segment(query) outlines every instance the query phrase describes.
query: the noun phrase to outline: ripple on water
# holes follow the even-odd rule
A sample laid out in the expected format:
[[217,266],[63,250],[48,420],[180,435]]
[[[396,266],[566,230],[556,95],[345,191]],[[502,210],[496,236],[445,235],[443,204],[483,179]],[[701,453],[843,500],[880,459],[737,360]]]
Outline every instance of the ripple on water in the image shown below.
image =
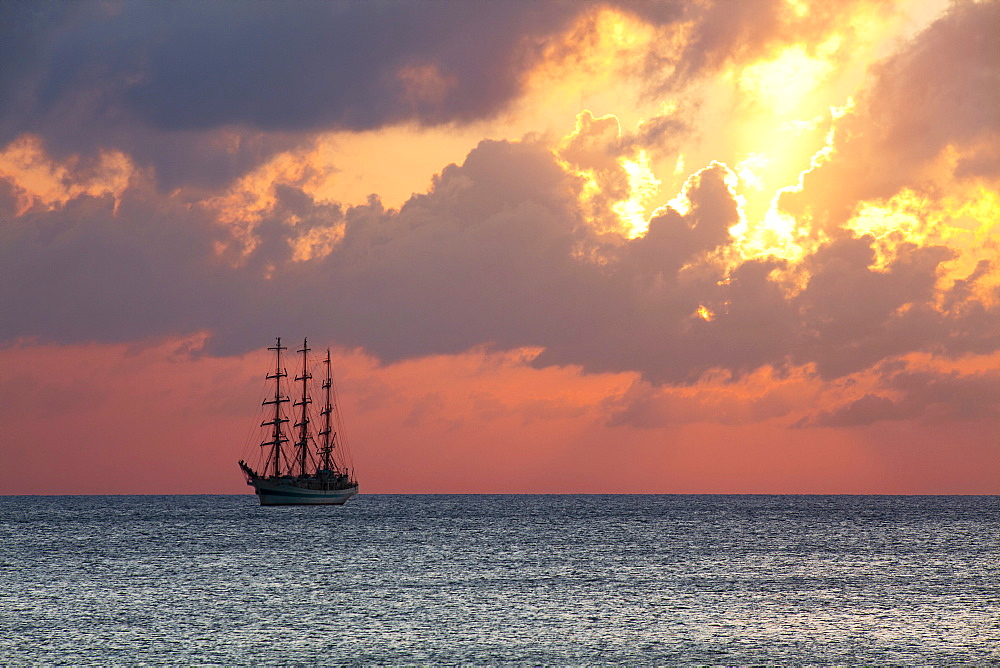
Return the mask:
[[132,497],[0,497],[0,655],[9,663],[560,663],[980,663],[1000,660],[1000,501],[995,497],[633,496],[364,496],[340,508],[260,508],[252,496]]

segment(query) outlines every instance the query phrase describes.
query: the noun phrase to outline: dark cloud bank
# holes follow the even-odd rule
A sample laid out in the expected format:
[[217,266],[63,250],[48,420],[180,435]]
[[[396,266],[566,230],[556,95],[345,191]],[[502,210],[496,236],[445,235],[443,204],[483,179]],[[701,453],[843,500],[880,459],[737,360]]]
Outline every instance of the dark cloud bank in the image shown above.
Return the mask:
[[[44,2],[0,2],[0,146],[25,132],[39,134],[53,154],[87,153],[99,148],[119,148],[143,164],[155,165],[160,182],[170,188],[183,183],[217,186],[302,140],[306,133],[325,129],[366,130],[409,120],[432,125],[492,116],[518,92],[522,75],[538,58],[542,38],[561,29],[588,7],[588,3],[370,2],[247,3],[186,1],[176,2],[72,3]],[[238,150],[215,144],[213,134],[220,127],[241,138]],[[438,80],[425,83],[399,74],[407,71],[436,73]]]
[[[640,370],[654,382],[690,382],[714,366],[742,374],[764,365],[815,363],[823,376],[836,377],[863,369],[885,358],[921,349],[944,353],[989,352],[1000,338],[997,313],[968,298],[969,287],[983,272],[956,283],[949,294],[951,309],[935,309],[932,289],[940,263],[952,256],[947,248],[903,246],[885,272],[873,269],[872,238],[842,235],[803,261],[811,277],[805,289],[790,298],[770,275],[779,260],[745,261],[730,273],[707,255],[729,242],[727,229],[736,222],[736,206],[723,182],[723,167],[707,167],[690,193],[691,209],[685,216],[669,208],[653,219],[646,237],[611,244],[592,233],[577,212],[577,183],[557,165],[547,148],[527,143],[483,142],[462,165],[446,168],[428,194],[414,197],[398,211],[384,211],[377,202],[349,209],[317,204],[298,188],[280,187],[278,203],[256,230],[261,242],[238,268],[212,249],[228,232],[183,204],[158,196],[152,188],[129,188],[115,214],[113,198],[78,197],[57,212],[31,211],[14,220],[12,191],[5,197],[2,255],[3,339],[30,335],[60,341],[119,340],[204,329],[214,331],[217,352],[235,352],[259,345],[261,338],[286,331],[325,332],[344,344],[362,346],[386,360],[463,350],[485,342],[501,347],[545,346],[539,364],[579,364],[592,371]],[[328,257],[293,263],[290,240],[330,226],[344,226],[344,237]],[[694,316],[701,304],[718,314],[710,323]],[[597,253],[606,261],[584,259]]]

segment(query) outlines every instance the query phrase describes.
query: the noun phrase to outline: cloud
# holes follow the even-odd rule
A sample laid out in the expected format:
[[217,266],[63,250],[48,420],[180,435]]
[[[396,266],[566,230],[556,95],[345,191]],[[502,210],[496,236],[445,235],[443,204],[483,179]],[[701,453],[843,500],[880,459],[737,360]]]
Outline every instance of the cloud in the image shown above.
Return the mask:
[[[433,125],[493,116],[517,95],[524,75],[537,64],[546,43],[598,8],[614,7],[616,3],[499,3],[468,5],[434,1],[408,4],[336,3],[255,4],[183,2],[168,3],[5,3],[3,22],[5,111],[0,119],[0,143],[87,110],[104,125],[139,120],[149,128],[196,131],[231,126],[295,132],[331,128],[362,130],[410,120]],[[783,0],[762,0],[733,7],[726,3],[622,5],[622,9],[657,27],[695,26],[680,56],[684,72],[704,74],[735,54],[758,50],[776,37],[801,39],[818,31],[830,30],[838,13],[817,7],[798,17]]]
[[825,412],[813,419],[805,419],[797,425],[799,426],[837,427],[867,425],[882,420],[899,420],[915,417],[892,400],[886,397],[872,394],[867,394],[832,412]]
[[821,247],[803,263],[811,277],[805,289],[795,299],[805,327],[796,358],[802,362],[813,362],[824,376],[837,377],[865,368],[881,359],[934,345],[943,339],[947,317],[936,310],[932,304],[938,266],[953,254],[943,246],[917,247],[911,244],[902,244],[896,249],[897,257],[884,271],[875,268],[874,240],[871,236],[858,238],[845,236]]
[[203,331],[214,333],[207,350],[219,353],[241,352],[258,345],[263,332],[274,336],[275,323],[299,332],[324,331],[345,345],[362,347],[386,361],[463,351],[486,343],[500,349],[543,348],[534,365],[578,365],[586,371],[637,371],[654,383],[692,383],[717,368],[738,378],[762,368],[812,364],[823,377],[837,378],[916,350],[952,354],[995,349],[1000,339],[996,306],[978,303],[969,293],[984,269],[949,287],[950,311],[937,310],[939,267],[952,253],[942,246],[900,245],[884,267],[874,267],[874,239],[843,234],[804,258],[799,268],[809,277],[803,289],[791,293],[778,277],[786,261],[733,259],[729,229],[739,222],[739,205],[728,183],[732,172],[715,163],[689,179],[686,202],[656,212],[644,237],[612,240],[590,225],[579,204],[581,183],[543,143],[483,141],[461,164],[444,169],[426,194],[412,197],[400,210],[384,210],[377,200],[349,209],[315,200],[294,185],[276,187],[274,202],[251,227],[252,246],[232,245],[232,234],[247,231],[218,224],[210,208],[189,205],[184,192],[164,196],[138,174],[120,196],[80,194],[61,208],[37,207],[17,217],[15,197],[9,195],[0,233],[0,335],[4,340],[37,336],[58,342],[126,340]]
[[893,372],[886,385],[903,396],[899,403],[912,413],[938,419],[976,419],[981,417],[1000,418],[1000,372],[993,370],[964,374],[954,371],[947,373],[937,373],[927,370]]
[[883,394],[868,394],[830,410],[799,420],[797,427],[853,427],[869,425],[877,422],[919,419],[925,422],[989,419],[1000,419],[1000,373],[992,371],[964,374],[954,371],[941,373],[929,370],[914,370],[896,365],[886,365],[882,375]]
[[752,2],[642,3],[622,3],[623,9],[661,28],[663,33],[661,48],[652,50],[644,62],[644,77],[651,88],[660,92],[680,90],[728,67],[745,65],[770,58],[791,45],[806,45],[810,51],[830,38],[849,42],[858,27],[851,22],[861,20],[876,23],[879,18],[893,11],[893,2],[853,0],[832,5],[781,0],[757,0]]
[[192,324],[208,310],[214,297],[231,289],[229,274],[212,252],[212,243],[224,237],[207,216],[188,210],[184,203],[161,198],[148,184],[143,188],[136,178],[118,201],[113,195],[79,195],[53,211],[39,205],[20,216],[15,216],[17,199],[9,196],[0,210],[0,275],[7,284],[0,296],[4,339],[38,335],[53,341],[120,341],[177,331],[190,332],[198,329]]
[[[648,57],[642,77],[655,89],[658,82],[676,93],[735,60],[756,59],[776,44],[787,44],[837,30],[847,12],[814,6],[800,17],[785,0],[764,0],[742,3],[605,3],[601,2],[485,3],[252,3],[183,1],[167,3],[43,2],[0,5],[0,42],[5,46],[0,62],[0,147],[27,133],[38,136],[56,158],[105,150],[124,151],[142,168],[154,166],[160,186],[169,191],[186,184],[217,188],[281,152],[308,144],[312,135],[324,131],[362,131],[408,123],[423,127],[467,123],[493,118],[509,110],[545,57],[572,57],[564,51],[592,47],[586,36],[599,28],[592,16],[603,11],[635,15],[663,37]],[[658,124],[650,124],[645,131],[656,134]],[[562,44],[570,32],[579,38]]]
[[606,399],[609,426],[645,429],[659,429],[691,424],[749,425],[769,421],[780,421],[812,409],[822,396],[821,385],[804,368],[789,372],[764,367],[737,380],[724,372],[702,378],[697,388],[678,386],[660,386],[638,379],[624,393]]
[[0,93],[5,101],[0,114],[0,147],[28,132],[39,136],[56,157],[105,149],[124,150],[142,165],[155,164],[161,184],[169,189],[190,182],[218,186],[278,152],[300,144],[311,132],[334,129],[363,130],[411,121],[433,125],[490,117],[502,110],[519,92],[522,76],[538,57],[537,43],[564,28],[587,5],[556,3],[457,4],[448,2],[251,4],[186,2],[113,4],[90,2],[68,4],[44,1],[40,3],[5,3],[0,9],[4,52],[0,62]]
[[[1000,42],[997,37],[1000,24],[1000,2],[959,2],[905,47],[872,67],[872,81],[849,112],[835,124],[834,157],[805,175],[802,191],[783,194],[782,207],[798,216],[812,215],[816,230],[843,225],[861,200],[889,199],[905,187],[937,196],[943,178],[996,177],[997,171],[988,158],[995,155],[1000,145],[1000,121],[994,110],[1000,107]],[[954,165],[948,160],[938,163],[949,150],[958,154]]]
[[336,126],[360,130],[413,118],[430,124],[479,117],[502,105],[516,92],[518,72],[531,61],[523,39],[559,28],[574,13],[552,4],[529,6],[503,4],[481,7],[436,3],[385,6],[365,4],[300,4],[293,8],[265,4],[233,11],[232,6],[191,3],[178,7],[142,6],[161,16],[136,18],[146,25],[152,18],[163,26],[157,46],[151,50],[142,81],[128,89],[125,101],[144,118],[161,127],[212,127],[239,121],[263,129],[298,129]]

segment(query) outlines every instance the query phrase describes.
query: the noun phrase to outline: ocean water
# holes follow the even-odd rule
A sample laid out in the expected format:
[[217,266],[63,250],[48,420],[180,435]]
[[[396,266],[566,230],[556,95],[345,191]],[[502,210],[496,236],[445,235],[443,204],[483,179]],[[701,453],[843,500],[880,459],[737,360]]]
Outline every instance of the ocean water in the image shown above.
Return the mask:
[[260,508],[254,496],[118,496],[0,497],[0,664],[632,664],[889,664],[1000,663],[1000,497],[567,495],[361,495],[342,507]]

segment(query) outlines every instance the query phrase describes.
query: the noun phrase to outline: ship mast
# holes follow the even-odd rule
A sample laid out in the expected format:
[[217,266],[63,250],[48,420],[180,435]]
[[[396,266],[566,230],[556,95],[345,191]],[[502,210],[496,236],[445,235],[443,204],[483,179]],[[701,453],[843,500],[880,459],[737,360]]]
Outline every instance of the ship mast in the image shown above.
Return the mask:
[[295,402],[293,406],[301,408],[299,420],[294,426],[299,428],[299,439],[297,443],[299,464],[299,474],[305,477],[308,451],[308,429],[309,421],[307,409],[312,400],[308,395],[308,382],[312,377],[308,370],[307,354],[310,350],[307,346],[307,339],[304,339],[303,348],[297,352],[302,353],[302,373],[294,379],[302,383],[301,399]]
[[323,440],[320,452],[322,456],[322,467],[326,470],[332,470],[331,455],[333,447],[333,442],[331,438],[332,430],[331,420],[332,410],[331,392],[332,384],[331,360],[329,347],[324,361],[326,372],[326,376],[322,385],[325,395],[325,402],[321,414],[324,418],[324,427],[319,433]]
[[[262,422],[262,426],[272,425],[272,441],[261,443],[262,447],[268,446],[272,448],[269,462],[273,459],[273,476],[277,478],[280,474],[281,445],[289,440],[283,433],[281,424],[289,421],[286,417],[282,419],[280,405],[289,401],[288,397],[283,397],[280,391],[282,378],[286,377],[287,373],[281,368],[281,351],[288,348],[281,346],[281,337],[277,337],[276,346],[267,348],[276,352],[276,366],[274,374],[268,374],[265,378],[275,380],[274,399],[263,400],[263,405],[274,405],[273,418],[269,421]],[[264,472],[266,475],[266,463]]]

